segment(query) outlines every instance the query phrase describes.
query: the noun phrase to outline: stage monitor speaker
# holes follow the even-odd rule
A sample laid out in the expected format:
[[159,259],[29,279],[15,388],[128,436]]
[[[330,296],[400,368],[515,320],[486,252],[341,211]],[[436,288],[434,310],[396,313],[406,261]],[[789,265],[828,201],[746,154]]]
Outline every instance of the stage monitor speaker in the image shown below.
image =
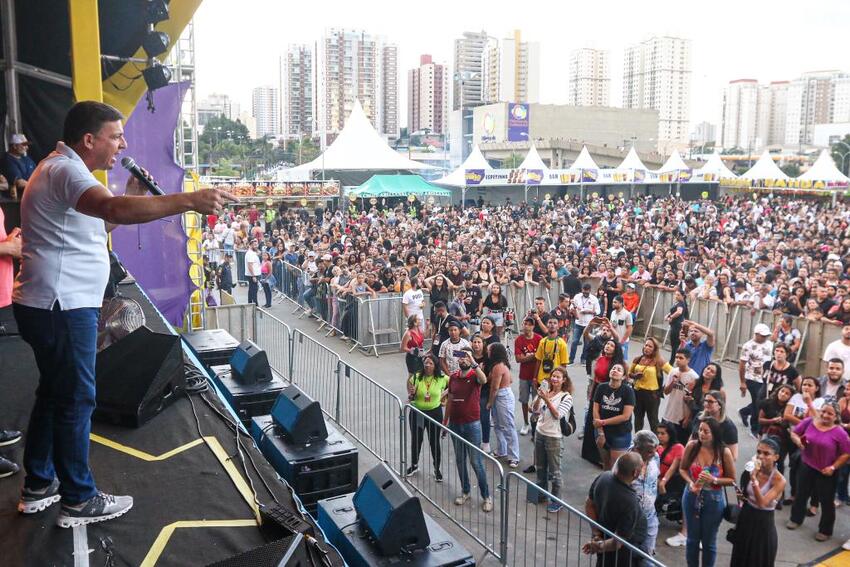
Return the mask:
[[319,403],[313,400],[295,385],[290,385],[281,392],[272,408],[271,413],[272,418],[277,425],[281,427],[287,439],[296,444],[305,444],[327,439],[328,433],[323,414]]
[[362,525],[374,540],[379,550],[383,555],[392,556],[404,551],[412,551],[426,548],[431,542],[420,500],[413,496],[386,464],[381,463],[367,472],[354,496],[353,503]]
[[243,384],[254,384],[260,382],[268,382],[272,380],[272,372],[268,360],[266,352],[261,349],[253,341],[247,340],[240,344],[233,354],[230,360],[231,371],[234,379]]
[[156,415],[176,399],[178,393],[185,389],[186,382],[180,338],[176,335],[156,333],[145,327],[140,327],[122,339],[98,353],[96,363],[97,405],[94,415],[96,419],[135,427],[139,427]]
[[299,533],[292,536],[287,537],[209,565],[206,567],[312,567],[313,563],[303,534]]

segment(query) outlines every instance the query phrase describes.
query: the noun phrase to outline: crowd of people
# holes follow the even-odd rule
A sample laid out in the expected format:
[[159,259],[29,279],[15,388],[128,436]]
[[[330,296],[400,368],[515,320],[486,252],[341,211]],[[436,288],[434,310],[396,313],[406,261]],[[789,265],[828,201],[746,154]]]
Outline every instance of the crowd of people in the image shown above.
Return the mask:
[[[411,460],[406,475],[416,475],[424,438],[427,434],[436,482],[442,481],[438,422],[454,432],[456,464],[463,488],[454,503],[465,506],[472,492],[467,462],[476,474],[483,512],[494,509],[480,453],[503,459],[509,468],[520,467],[523,437],[531,435],[533,464],[525,469],[552,497],[546,502],[549,513],[561,510],[563,439],[573,434],[582,439],[582,456],[606,469],[588,493],[587,512],[605,527],[650,555],[655,549],[660,519],[679,521],[682,528],[665,543],[685,547],[688,566],[715,565],[718,533],[725,515],[743,518],[726,536],[733,545],[732,565],[773,565],[778,547],[774,510],[792,506],[786,529],[798,529],[807,516],[821,516],[814,539],[826,542],[833,534],[836,506],[846,505],[850,440],[850,322],[850,207],[809,200],[730,197],[711,202],[640,198],[580,201],[567,198],[496,206],[434,207],[405,204],[362,211],[247,209],[209,217],[204,251],[212,274],[232,271],[233,252],[244,250],[251,302],[277,266],[299,271],[297,298],[340,330],[349,297],[398,293],[408,325],[402,340],[411,405],[431,419],[411,419]],[[752,338],[741,346],[737,382],[712,360],[716,344],[712,330],[690,319],[689,305],[698,298],[783,314],[775,328],[756,324]],[[669,346],[649,338],[631,355],[629,345],[643,286],[669,289],[675,297],[667,317]],[[793,364],[802,339],[792,320],[801,316],[842,326],[842,338],[825,348],[823,375],[814,368],[802,377]],[[757,438],[757,450],[742,471],[737,466],[740,432]],[[532,309],[516,312],[506,298],[514,287],[535,298]],[[585,551],[615,557],[618,545],[598,534]],[[739,412],[742,431],[725,409],[735,390],[750,403]],[[590,386],[579,395],[574,380],[584,371]]]

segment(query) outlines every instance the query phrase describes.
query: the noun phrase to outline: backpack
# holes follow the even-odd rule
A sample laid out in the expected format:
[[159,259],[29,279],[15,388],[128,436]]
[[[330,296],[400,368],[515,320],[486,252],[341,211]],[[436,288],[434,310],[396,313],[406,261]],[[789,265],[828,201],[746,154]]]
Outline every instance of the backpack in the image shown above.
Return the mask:
[[569,413],[569,417],[561,416],[559,422],[562,436],[567,437],[571,436],[576,430],[577,426],[575,418],[574,406],[572,406]]

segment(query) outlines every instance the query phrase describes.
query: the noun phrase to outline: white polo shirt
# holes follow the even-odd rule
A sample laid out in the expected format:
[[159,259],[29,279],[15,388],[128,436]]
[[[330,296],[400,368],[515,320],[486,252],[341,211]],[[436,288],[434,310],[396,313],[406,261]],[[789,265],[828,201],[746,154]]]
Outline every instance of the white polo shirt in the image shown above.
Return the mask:
[[57,300],[62,310],[101,307],[109,273],[106,226],[102,219],[86,215],[74,210],[79,198],[87,189],[101,184],[92,174],[76,152],[60,141],[55,150],[37,166],[29,181],[21,203],[22,255],[21,269],[16,280],[12,298],[14,303],[41,309],[52,309]]

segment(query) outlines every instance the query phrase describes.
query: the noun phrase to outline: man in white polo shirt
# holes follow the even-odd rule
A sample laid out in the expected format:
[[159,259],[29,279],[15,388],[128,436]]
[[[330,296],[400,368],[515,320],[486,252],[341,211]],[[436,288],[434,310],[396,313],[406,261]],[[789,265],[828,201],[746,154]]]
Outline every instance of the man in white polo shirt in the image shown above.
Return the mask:
[[132,497],[107,495],[97,490],[88,462],[90,422],[96,404],[95,373],[97,322],[109,273],[107,233],[120,224],[142,223],[194,210],[203,214],[217,213],[231,196],[216,189],[159,196],[144,196],[144,186],[133,177],[128,180],[124,196],[115,196],[92,175],[91,171],[112,169],[126,144],[120,112],[104,103],[85,101],[72,106],[65,119],[63,137],[52,154],[42,161],[31,176],[21,204],[22,232],[22,264],[13,291],[13,311],[22,337],[32,348],[41,374],[27,433],[23,463],[26,473],[19,510],[26,514],[39,512],[61,499],[62,506],[56,523],[61,527],[72,527],[111,519],[126,513],[133,505]]

